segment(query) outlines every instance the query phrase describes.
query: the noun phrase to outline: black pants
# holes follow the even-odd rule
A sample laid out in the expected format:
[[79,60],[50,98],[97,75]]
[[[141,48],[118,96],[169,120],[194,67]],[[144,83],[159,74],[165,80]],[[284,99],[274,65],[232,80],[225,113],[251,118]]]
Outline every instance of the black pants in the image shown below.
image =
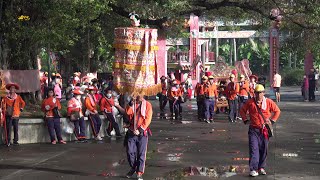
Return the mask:
[[10,142],[11,140],[11,130],[13,125],[14,135],[13,143],[14,142],[18,142],[19,135],[18,134],[18,127],[19,119],[14,118],[14,119],[10,116],[6,116],[6,122],[7,142]]
[[101,120],[99,114],[90,114],[88,117],[88,118],[90,122],[91,128],[92,126],[92,131],[95,137],[97,137],[100,131],[101,124]]
[[229,119],[230,121],[234,121],[236,120],[238,107],[237,108],[238,100],[236,99],[234,100],[228,100],[229,108]]
[[61,132],[60,119],[61,118],[57,118],[49,117],[51,118],[46,118],[48,130],[50,137],[51,142],[55,141],[56,140],[55,136],[56,134],[56,136],[59,142],[60,141],[62,140]]
[[309,101],[311,101],[315,100],[315,87],[313,86],[309,86]]
[[115,129],[116,135],[120,135],[121,134],[120,131],[118,123],[116,122],[114,117],[112,113],[104,113],[107,118],[106,118],[109,122],[109,124],[107,130],[108,134],[110,134],[113,129]]
[[161,95],[159,98],[160,108],[161,111],[163,111],[167,103],[167,96],[166,96],[162,94]]
[[202,119],[205,118],[205,104],[204,99],[198,99],[197,102],[197,106],[198,110],[197,111],[198,115],[198,119]]

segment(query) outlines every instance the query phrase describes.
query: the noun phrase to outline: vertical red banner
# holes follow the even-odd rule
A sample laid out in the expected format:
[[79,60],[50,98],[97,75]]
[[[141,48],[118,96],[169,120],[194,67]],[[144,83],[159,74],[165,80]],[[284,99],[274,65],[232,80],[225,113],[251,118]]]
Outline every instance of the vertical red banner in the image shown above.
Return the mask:
[[270,85],[272,85],[274,76],[277,72],[279,69],[279,29],[275,28],[271,28],[269,33],[270,41],[270,71],[269,75],[270,81]]

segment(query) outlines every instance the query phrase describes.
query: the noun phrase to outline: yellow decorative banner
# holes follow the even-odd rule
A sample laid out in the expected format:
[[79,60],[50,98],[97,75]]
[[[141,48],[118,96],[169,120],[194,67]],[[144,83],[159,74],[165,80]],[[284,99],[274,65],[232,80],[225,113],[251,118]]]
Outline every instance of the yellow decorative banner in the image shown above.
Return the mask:
[[[138,51],[144,51],[145,49],[145,47],[140,45],[136,45],[124,44],[114,44],[113,47],[117,49],[124,49]],[[152,46],[148,49],[151,51],[155,51],[159,50],[159,47],[157,46]]]
[[[118,69],[123,69],[132,70],[141,71],[145,72],[146,70],[146,66],[137,65],[133,65],[121,63],[116,63],[116,61],[113,65],[113,68]],[[155,70],[155,66],[149,65],[149,70],[153,71]]]
[[140,88],[133,86],[128,85],[124,86],[117,84],[119,85],[115,85],[115,88],[117,92],[128,92],[132,93],[129,95],[137,96],[135,95],[140,95],[151,96],[155,95],[162,90],[161,84],[157,84],[149,87]]

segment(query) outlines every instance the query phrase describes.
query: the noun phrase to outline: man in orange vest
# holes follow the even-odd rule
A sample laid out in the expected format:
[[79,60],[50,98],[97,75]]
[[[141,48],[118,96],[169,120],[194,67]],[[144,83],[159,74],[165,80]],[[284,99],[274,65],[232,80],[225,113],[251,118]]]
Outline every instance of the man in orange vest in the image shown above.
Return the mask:
[[215,83],[214,82],[214,78],[213,76],[209,76],[209,81],[208,83],[204,85],[205,103],[205,122],[210,123],[214,122],[213,121],[214,111],[215,101],[216,101],[218,96],[217,87]]
[[228,84],[226,89],[228,102],[229,106],[229,121],[231,122],[235,122],[236,120],[238,109],[237,105],[238,99],[237,97],[239,92],[239,83],[235,82],[235,76],[236,75],[232,74],[230,76],[230,82]]
[[86,140],[85,130],[86,132],[86,126],[82,109],[82,104],[81,97],[83,94],[83,92],[78,88],[73,91],[74,97],[69,100],[67,106],[67,115],[71,122],[72,121],[74,123],[75,129],[74,128],[75,135],[78,141],[82,143],[84,142],[88,142]]
[[175,79],[172,83],[172,85],[169,96],[169,105],[172,118],[174,115],[175,119],[182,118],[182,114],[181,99],[182,93],[179,85]]
[[107,134],[110,138],[111,137],[111,133],[113,129],[115,130],[117,138],[118,137],[122,137],[122,135],[121,135],[118,123],[117,123],[113,114],[113,108],[115,107],[115,103],[113,98],[112,97],[112,91],[111,89],[107,89],[107,92],[105,96],[101,100],[100,107],[101,113],[102,111],[104,115],[109,122],[109,125],[107,129]]
[[205,119],[205,114],[204,116],[205,109],[204,102],[205,98],[204,91],[204,86],[207,82],[208,77],[207,76],[203,76],[200,83],[197,83],[196,88],[195,86],[194,97],[195,97],[197,101],[198,113],[198,117],[199,121],[203,121],[201,120]]
[[101,126],[101,120],[97,110],[97,102],[94,95],[97,90],[95,87],[91,86],[85,89],[88,91],[87,97],[85,99],[86,114],[88,115],[88,118],[90,122],[91,128],[92,126],[92,131],[96,140],[99,141],[103,140],[102,139],[99,134]]
[[[250,173],[249,175],[254,177],[259,175],[265,175],[267,174],[265,170],[268,147],[269,136],[268,131],[265,124],[265,121],[271,122],[272,124],[276,122],[280,115],[280,110],[276,103],[272,100],[268,98],[265,98],[265,90],[262,84],[257,84],[255,88],[255,97],[248,100],[246,104],[241,108],[240,113],[242,119],[245,124],[250,124],[248,133],[249,141],[249,149],[250,157],[249,161]],[[250,120],[247,119],[247,113],[249,114]]]
[[139,94],[131,100],[126,108],[126,114],[129,118],[129,123],[125,126],[130,129],[127,131],[125,143],[127,152],[127,156],[128,160],[131,170],[127,173],[127,177],[130,178],[132,177],[134,173],[137,173],[137,180],[143,180],[142,176],[145,170],[146,154],[147,153],[148,137],[152,134],[149,128],[152,118],[152,113],[153,115],[152,107],[151,103],[147,101],[143,98],[143,94]]
[[167,103],[167,92],[168,86],[166,81],[166,77],[164,76],[163,76],[160,78],[161,82],[161,86],[162,90],[160,94],[159,100],[160,106],[160,111],[163,112],[164,112],[164,109]]
[[19,145],[18,140],[19,135],[18,134],[18,129],[19,117],[21,112],[25,106],[25,102],[23,100],[20,95],[16,94],[16,90],[19,90],[20,87],[16,84],[15,83],[11,83],[6,85],[6,89],[9,90],[9,94],[3,99],[4,108],[6,113],[5,118],[6,116],[6,132],[7,138],[6,140],[7,146],[10,146],[11,134],[11,129],[13,125],[14,135],[13,144],[15,145]]
[[[246,102],[249,98],[249,82],[246,80],[244,75],[242,73],[240,76],[239,88],[240,86],[239,99],[239,111],[241,108]],[[239,119],[240,120],[241,120],[240,116]]]

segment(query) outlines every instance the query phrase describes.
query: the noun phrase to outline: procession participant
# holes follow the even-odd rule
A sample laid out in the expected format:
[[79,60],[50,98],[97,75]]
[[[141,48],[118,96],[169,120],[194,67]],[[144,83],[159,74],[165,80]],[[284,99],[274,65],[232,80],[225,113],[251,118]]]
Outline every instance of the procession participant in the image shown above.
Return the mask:
[[56,73],[56,78],[60,79],[59,80],[58,82],[60,85],[61,90],[63,86],[63,81],[62,83],[63,80],[61,75],[59,74],[61,73]]
[[43,98],[46,98],[48,86],[48,72],[44,72],[43,75],[40,80],[41,86],[41,94]]
[[13,125],[14,135],[13,144],[15,145],[19,145],[18,140],[18,128],[19,118],[20,114],[25,106],[25,102],[23,100],[20,95],[16,94],[16,90],[19,90],[20,87],[16,84],[15,83],[11,83],[6,85],[6,89],[9,90],[9,94],[3,99],[3,103],[5,111],[6,112],[5,116],[6,122],[5,120],[6,133],[7,141],[6,139],[7,145],[8,146],[10,146],[11,136],[11,128]]
[[131,100],[126,108],[126,113],[129,118],[129,124],[125,126],[129,128],[127,132],[125,142],[127,153],[127,157],[131,170],[127,173],[127,177],[130,178],[132,177],[134,173],[137,173],[137,180],[143,180],[142,176],[145,171],[146,153],[147,153],[148,137],[152,134],[149,128],[152,118],[152,104],[144,99],[143,94],[139,94]]
[[[266,162],[268,147],[269,136],[268,135],[268,131],[265,124],[265,121],[271,122],[272,124],[277,121],[280,115],[280,110],[276,104],[270,99],[265,97],[265,90],[262,84],[257,84],[255,88],[255,97],[247,101],[247,103],[241,108],[240,113],[244,123],[246,124],[250,124],[248,133],[249,143],[249,147],[250,159],[249,157],[250,176],[254,177],[259,175],[259,174],[263,175],[267,174],[265,170],[266,166]],[[247,119],[247,112],[249,114],[250,120]]]
[[238,112],[237,109],[238,109],[237,104],[238,99],[237,98],[239,91],[239,83],[236,83],[235,80],[235,76],[236,75],[232,74],[230,76],[230,81],[227,86],[226,88],[227,96],[229,107],[229,121],[232,122],[236,122],[237,112]]
[[280,93],[281,79],[281,75],[277,72],[274,76],[272,87],[273,87],[275,92],[276,98],[276,102],[280,102]]
[[113,114],[113,108],[115,107],[115,103],[113,98],[112,95],[112,91],[111,89],[107,89],[106,91],[106,95],[101,100],[100,107],[101,113],[102,111],[105,117],[109,122],[109,125],[107,129],[107,134],[110,138],[111,137],[111,133],[113,129],[115,130],[117,138],[118,137],[122,137],[119,127],[118,123],[117,123]]
[[86,126],[82,109],[82,104],[81,97],[83,94],[79,87],[75,87],[77,88],[73,91],[74,98],[73,96],[68,102],[67,107],[67,114],[68,118],[74,123],[75,130],[74,128],[75,135],[78,141],[81,142],[87,142],[85,133],[86,131]]
[[[6,92],[6,88],[4,82],[4,81],[1,77],[0,82],[0,127],[3,127],[4,128],[4,132],[2,133],[4,133],[5,141],[7,141],[6,125],[5,120],[6,122],[5,115],[5,107],[4,100],[3,100],[7,94]],[[8,142],[5,142],[5,144],[8,144]]]
[[198,113],[198,117],[199,121],[201,121],[205,119],[204,113],[205,111],[204,101],[205,99],[204,90],[204,86],[207,82],[208,78],[207,76],[203,76],[201,80],[201,82],[197,83],[196,88],[195,86],[194,97],[195,97],[197,101]]
[[244,75],[240,75],[240,79],[239,84],[240,88],[239,97],[239,111],[241,108],[246,102],[249,98],[249,82],[246,80]]
[[308,75],[309,85],[309,100],[310,102],[314,102],[315,100],[315,94],[316,82],[315,75],[315,71],[312,67],[312,69],[310,69],[310,74]]
[[205,122],[210,123],[214,122],[213,121],[214,113],[215,100],[216,102],[218,95],[217,87],[215,83],[214,82],[214,78],[213,76],[209,76],[209,82],[204,86],[205,102]]
[[182,93],[180,89],[180,87],[176,80],[175,79],[172,83],[172,85],[169,96],[169,103],[171,115],[172,117],[175,116],[175,118],[179,118],[178,117],[182,118],[182,110],[181,103],[180,99],[182,95]]
[[58,100],[60,101],[62,97],[61,84],[61,79],[58,75],[55,79],[54,92],[55,95]]
[[89,92],[88,93],[85,99],[86,115],[88,115],[88,119],[90,120],[90,124],[92,128],[92,131],[96,140],[101,141],[102,139],[99,134],[101,125],[101,120],[97,110],[97,102],[94,95],[97,90],[97,89],[92,86],[89,87],[85,89]]
[[79,82],[80,84],[80,72],[75,72],[74,75],[73,81],[72,81],[74,86],[76,86]]
[[[59,143],[62,144],[66,144],[65,140],[64,142],[61,135],[60,118],[60,116],[58,112],[61,108],[61,105],[59,99],[56,98],[54,92],[54,90],[50,88],[49,90],[48,88],[48,93],[47,98],[43,100],[42,104],[41,109],[45,114],[45,119],[48,130],[50,136],[51,142],[51,144],[55,144],[57,143],[56,138],[57,136],[57,138]],[[55,136],[56,133],[56,137]]]
[[304,75],[304,77],[301,88],[302,94],[304,101],[308,101],[308,97],[310,96],[308,96],[309,90],[309,81],[307,75]]
[[192,85],[192,81],[191,74],[189,74],[188,77],[185,82],[186,87],[187,91],[187,96],[190,101],[191,99],[193,86]]
[[166,105],[168,100],[166,99],[168,99],[167,94],[168,84],[167,86],[166,78],[167,77],[163,76],[160,78],[161,82],[161,86],[162,90],[159,97],[160,109],[161,112],[164,112],[164,109]]
[[254,97],[254,90],[257,83],[258,77],[256,75],[252,75],[250,76],[249,77],[250,81],[249,86],[249,96],[250,94],[249,99]]

